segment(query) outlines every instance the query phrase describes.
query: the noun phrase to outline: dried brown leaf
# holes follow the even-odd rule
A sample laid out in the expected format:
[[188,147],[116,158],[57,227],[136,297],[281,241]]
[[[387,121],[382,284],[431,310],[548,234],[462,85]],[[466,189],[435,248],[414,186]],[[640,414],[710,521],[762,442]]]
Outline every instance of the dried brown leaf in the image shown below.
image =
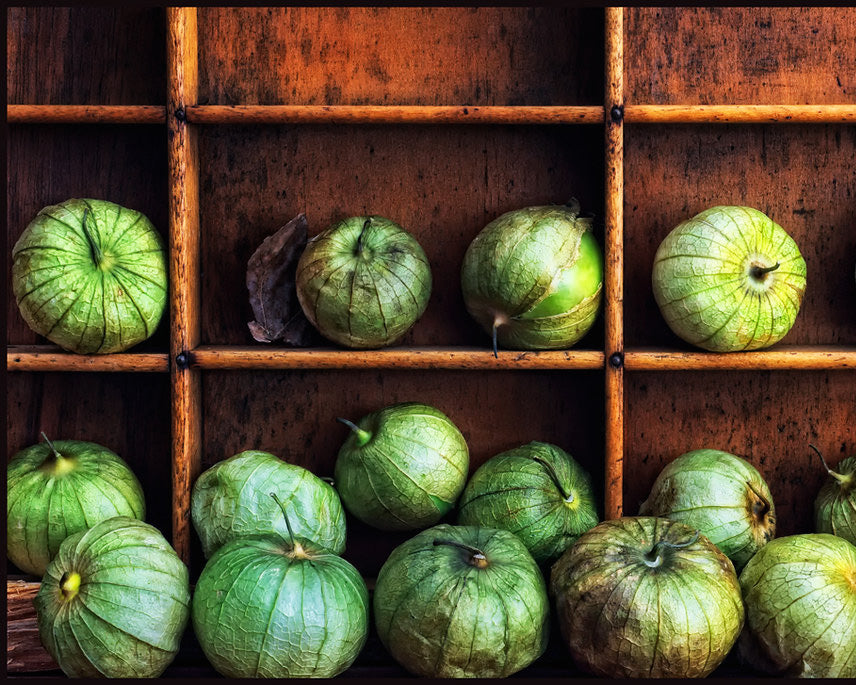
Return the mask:
[[307,222],[305,214],[301,213],[276,232],[265,239],[249,259],[246,280],[250,303],[256,320],[247,323],[251,333],[256,341],[265,343],[281,340],[289,345],[303,347],[316,343],[316,334],[300,308],[296,290],[296,267],[300,256],[307,243]]

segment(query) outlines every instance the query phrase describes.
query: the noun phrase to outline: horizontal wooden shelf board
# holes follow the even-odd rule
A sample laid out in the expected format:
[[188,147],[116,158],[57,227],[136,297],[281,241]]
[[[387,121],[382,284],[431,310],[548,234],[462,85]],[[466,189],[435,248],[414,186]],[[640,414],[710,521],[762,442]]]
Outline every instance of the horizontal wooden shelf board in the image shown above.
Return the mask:
[[513,370],[542,369],[564,370],[569,369],[603,369],[604,353],[594,350],[528,351],[500,350],[497,359],[489,348],[457,348],[453,347],[393,348],[378,350],[352,350],[317,348],[291,349],[263,349],[252,347],[201,346],[191,352],[191,365],[202,369],[217,370],[336,369],[476,369],[480,370],[501,369]]
[[8,104],[7,109],[7,119],[10,124],[26,124],[30,123],[57,124],[65,123],[100,124],[164,124],[166,120],[166,107],[158,105],[40,105]]
[[199,124],[308,124],[319,123],[358,124],[601,124],[604,120],[604,108],[600,106],[456,106],[360,105],[241,105],[237,106],[217,105],[194,105],[186,107],[188,122]]
[[66,352],[55,346],[7,346],[7,371],[35,371],[54,372],[59,371],[82,372],[156,372],[165,373],[169,371],[169,357],[167,353],[121,353],[105,355],[84,355]]
[[680,351],[652,348],[626,349],[624,359],[624,368],[629,371],[731,370],[742,371],[765,370],[823,370],[856,369],[856,346],[780,346],[770,349],[748,352],[721,353]]
[[856,122],[856,104],[826,105],[681,105],[629,104],[624,106],[624,121],[628,123],[815,123],[841,123]]

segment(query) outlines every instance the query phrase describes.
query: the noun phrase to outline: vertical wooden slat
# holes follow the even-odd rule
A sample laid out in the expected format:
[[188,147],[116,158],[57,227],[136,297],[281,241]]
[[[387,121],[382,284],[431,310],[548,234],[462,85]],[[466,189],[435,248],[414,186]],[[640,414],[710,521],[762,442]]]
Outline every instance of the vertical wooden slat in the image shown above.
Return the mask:
[[170,203],[170,276],[172,427],[173,493],[173,543],[180,557],[187,563],[189,559],[190,539],[190,490],[200,464],[202,419],[200,372],[188,366],[188,352],[198,345],[200,337],[199,312],[199,208],[198,161],[196,131],[185,119],[186,106],[197,103],[198,82],[197,47],[197,12],[195,8],[167,8],[167,66],[168,76],[167,113]]
[[606,422],[605,469],[605,514],[607,518],[617,518],[623,514],[623,453],[624,431],[623,304],[623,99],[623,7],[606,8],[605,122],[605,191],[606,195],[605,218],[605,344],[606,366],[605,370]]

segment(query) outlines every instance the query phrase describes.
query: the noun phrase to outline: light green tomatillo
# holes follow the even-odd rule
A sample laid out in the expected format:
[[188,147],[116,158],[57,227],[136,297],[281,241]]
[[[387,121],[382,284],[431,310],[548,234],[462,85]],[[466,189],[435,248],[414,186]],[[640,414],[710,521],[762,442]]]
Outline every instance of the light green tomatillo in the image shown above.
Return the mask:
[[761,349],[774,344],[784,337],[794,324],[806,286],[806,265],[794,240],[776,223],[755,208],[737,206],[714,206],[681,223],[668,234],[656,252],[652,275],[653,293],[665,320],[674,333],[687,342],[711,351],[722,352]]
[[506,213],[491,222],[476,236],[465,254],[461,274],[462,291],[467,310],[494,339],[494,353],[499,345],[513,349],[559,349],[572,346],[590,329],[596,317],[601,299],[603,271],[603,260],[600,249],[591,232],[592,219],[579,217],[579,204],[573,201],[569,205],[529,207]]

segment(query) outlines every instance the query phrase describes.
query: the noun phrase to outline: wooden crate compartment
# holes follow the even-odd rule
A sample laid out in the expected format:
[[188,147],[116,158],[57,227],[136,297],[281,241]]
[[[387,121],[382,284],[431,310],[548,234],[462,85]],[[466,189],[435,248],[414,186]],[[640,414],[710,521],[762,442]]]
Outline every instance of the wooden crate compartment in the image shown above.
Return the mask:
[[[758,468],[769,485],[777,510],[777,537],[814,531],[813,504],[817,492],[828,477],[817,456],[808,446],[810,442],[820,449],[831,465],[852,454],[856,438],[854,372],[781,372],[747,371],[738,373],[721,372],[630,373],[627,377],[625,436],[625,473],[633,473],[633,478],[625,478],[624,501],[625,513],[635,516],[661,470],[679,455],[694,449],[710,448],[723,450],[741,456]],[[659,422],[651,423],[650,416],[660,416]]]
[[[415,401],[433,405],[448,415],[468,441],[471,471],[498,453],[534,440],[555,443],[573,455],[591,474],[601,511],[603,507],[603,383],[598,371],[551,372],[533,371],[506,373],[463,371],[430,372],[416,371],[329,371],[255,372],[204,371],[202,378],[203,430],[202,470],[245,449],[267,450],[320,476],[332,477],[338,451],[349,431],[335,420],[340,416],[354,421],[375,410],[398,402]],[[345,556],[367,577],[374,577],[392,549],[413,534],[380,534],[348,515],[348,542]],[[191,570],[197,575],[202,569],[196,556]]]
[[[427,253],[434,283],[426,313],[399,343],[403,346],[490,346],[490,339],[466,313],[460,289],[460,266],[469,243],[487,223],[504,212],[524,206],[563,202],[577,196],[584,210],[596,215],[596,235],[603,244],[602,194],[603,164],[601,127],[592,126],[333,126],[205,126],[200,131],[200,232],[207,237],[202,242],[201,342],[213,345],[245,345],[254,343],[246,324],[252,319],[245,283],[247,261],[263,239],[302,211],[307,215],[311,237],[341,218],[369,213],[385,215],[409,230]],[[603,349],[602,324],[598,323],[574,349]]]
[[[168,239],[167,181],[165,176],[166,154],[162,128],[153,126],[133,128],[117,126],[25,125],[10,127],[7,142],[8,157],[6,254],[11,255],[13,246],[29,223],[43,207],[73,198],[105,199],[142,212],[152,221],[166,243]],[[7,345],[48,345],[48,341],[31,330],[21,316],[11,290],[11,257],[6,278],[7,330]],[[134,348],[133,353],[166,352],[169,338],[168,312],[165,314],[157,330],[149,340]]]
[[[171,531],[171,496],[168,484],[171,480],[169,379],[167,374],[147,373],[11,373],[7,375],[6,409],[7,413],[7,460],[20,450],[41,441],[40,433],[44,431],[51,440],[64,439],[91,441],[108,447],[124,459],[142,484],[146,503],[146,521],[157,527],[169,539]],[[9,563],[8,573],[21,573]]]
[[49,105],[163,105],[166,93],[165,64],[165,13],[163,8],[141,7],[105,7],[11,7],[7,8],[7,102],[17,104]]
[[856,42],[856,8],[792,7],[717,7],[669,8],[632,7],[625,11],[626,34],[624,64],[626,102],[630,104],[697,105],[734,105],[829,104],[856,103],[856,52],[842,48]]
[[199,104],[414,105],[598,105],[602,102],[603,16],[600,10],[551,7],[531,8],[340,8],[320,12],[313,8],[199,8]]
[[[850,161],[856,156],[856,127],[845,125],[805,125],[794,131],[791,127],[770,125],[684,126],[640,126],[627,127],[625,145],[625,168],[646,170],[644,174],[625,174],[625,254],[633,256],[625,261],[625,336],[628,347],[647,346],[693,349],[669,330],[652,295],[651,278],[654,256],[660,243],[676,225],[709,207],[722,204],[746,205],[761,210],[784,228],[798,245],[808,267],[806,292],[796,322],[780,345],[856,346],[856,205],[853,200],[856,172]],[[681,193],[662,193],[663,188],[682,188]]]
[[[856,317],[854,232],[856,71],[854,8],[89,8],[11,8],[7,13],[9,156],[7,249],[40,207],[77,195],[103,197],[145,211],[170,244],[170,311],[154,339],[127,353],[96,358],[65,354],[30,332],[7,296],[7,392],[8,455],[37,440],[40,429],[105,443],[127,458],[143,483],[151,520],[167,535],[196,578],[202,567],[201,551],[189,518],[189,491],[201,470],[245,448],[264,448],[328,476],[346,430],[332,420],[342,413],[354,418],[395,401],[424,401],[445,410],[469,440],[473,469],[495,453],[534,439],[556,442],[592,472],[606,518],[635,513],[663,464],[702,443],[758,459],[776,497],[781,534],[810,530],[810,504],[824,475],[804,444],[813,440],[833,462],[855,449]],[[308,213],[311,235],[344,215],[375,211],[396,220],[415,234],[430,258],[435,285],[428,310],[399,347],[375,351],[348,351],[324,344],[300,351],[251,341],[244,265],[260,241],[302,210]],[[690,349],[668,331],[651,296],[650,273],[655,247],[676,223],[711,204],[748,203],[768,213],[794,236],[809,264],[807,297],[786,344],[754,353],[718,355]],[[574,194],[594,214],[605,257],[604,313],[580,345],[567,351],[490,353],[486,337],[466,315],[458,288],[460,261],[469,242],[490,219],[517,206],[566,200]],[[8,640],[11,672],[57,673],[34,641],[31,596],[36,586],[8,584],[9,619],[30,632]],[[351,519],[347,555],[371,580],[388,552],[408,535],[384,536]],[[348,676],[403,676],[373,635]],[[190,630],[167,677],[214,676]],[[578,676],[555,630],[548,653],[521,675]],[[731,654],[715,675],[746,675]]]

